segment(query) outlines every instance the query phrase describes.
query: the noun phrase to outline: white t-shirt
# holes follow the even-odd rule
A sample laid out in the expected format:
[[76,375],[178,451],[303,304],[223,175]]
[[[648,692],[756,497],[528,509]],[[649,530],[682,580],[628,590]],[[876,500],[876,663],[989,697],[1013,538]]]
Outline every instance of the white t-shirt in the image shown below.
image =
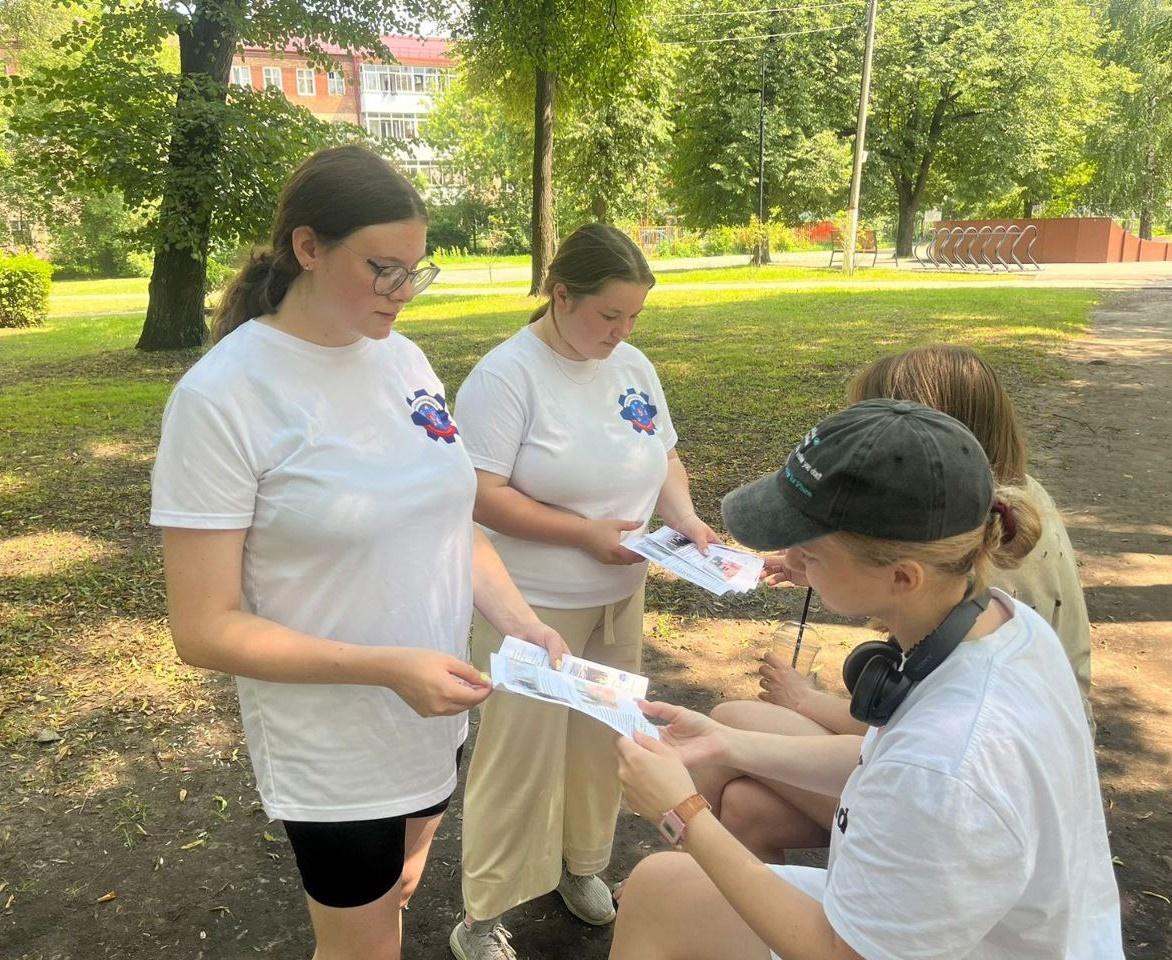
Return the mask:
[[[527,326],[488,353],[471,372],[457,393],[458,418],[473,466],[509,479],[510,485],[535,500],[593,519],[610,518],[642,522],[645,530],[667,475],[667,455],[677,440],[660,382],[650,361],[637,348],[622,342],[606,360],[574,362],[558,355]],[[614,603],[633,594],[645,576],[646,564],[604,565],[579,548],[525,540],[487,530],[513,579],[531,605],[571,609]]]
[[[471,568],[475,477],[461,441],[446,413],[442,386],[420,349],[397,334],[333,349],[313,344],[251,320],[216,345],[181,378],[166,407],[152,483],[152,523],[159,526],[207,529],[248,529],[243,556],[243,600],[247,611],[305,633],[348,643],[428,648],[464,658],[472,607]],[[372,686],[274,683],[239,677],[236,682],[251,758],[265,810],[274,819],[321,821],[373,819],[415,812],[439,802],[455,789],[454,751],[466,736],[466,717],[422,719],[390,689]]]
[[[1065,655],[1051,627],[1029,607],[995,591],[1015,612],[1013,619],[985,638],[964,643],[906,699],[886,727],[869,730],[863,739],[860,763],[847,782],[831,832],[829,864],[820,898],[834,931],[867,960],[1123,960],[1119,899],[1108,844],[1093,750],[1073,672],[1063,669]],[[818,896],[815,874],[781,866],[774,870],[811,895]]]

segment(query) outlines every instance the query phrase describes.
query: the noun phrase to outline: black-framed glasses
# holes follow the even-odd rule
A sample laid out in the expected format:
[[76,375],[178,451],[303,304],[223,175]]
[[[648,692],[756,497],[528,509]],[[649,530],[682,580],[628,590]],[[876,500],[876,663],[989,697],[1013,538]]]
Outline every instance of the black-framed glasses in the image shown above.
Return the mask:
[[[372,289],[376,295],[389,296],[410,279],[414,295],[422,292],[434,281],[441,269],[431,261],[422,266],[411,269],[401,265],[381,265],[371,258],[364,258],[374,273]],[[347,246],[351,252],[358,253]]]

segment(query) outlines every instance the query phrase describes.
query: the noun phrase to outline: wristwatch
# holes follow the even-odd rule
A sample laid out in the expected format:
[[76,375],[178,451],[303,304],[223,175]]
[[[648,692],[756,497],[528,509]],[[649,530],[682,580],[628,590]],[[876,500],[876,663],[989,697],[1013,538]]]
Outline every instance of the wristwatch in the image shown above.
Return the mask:
[[687,823],[701,810],[711,809],[710,803],[700,794],[696,793],[663,814],[657,826],[658,830],[671,846],[676,847],[683,843],[685,836]]

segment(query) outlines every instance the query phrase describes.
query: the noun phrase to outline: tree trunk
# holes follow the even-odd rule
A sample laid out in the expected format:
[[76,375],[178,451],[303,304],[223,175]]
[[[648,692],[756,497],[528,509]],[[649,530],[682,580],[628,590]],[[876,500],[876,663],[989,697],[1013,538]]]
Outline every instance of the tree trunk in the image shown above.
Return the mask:
[[902,177],[896,177],[896,185],[898,208],[898,218],[896,236],[896,253],[898,257],[911,257],[915,238],[915,221],[919,206],[920,196],[909,181]]
[[1023,218],[1028,219],[1032,219],[1035,214],[1036,202],[1028,197],[1025,197],[1023,201]]
[[1149,208],[1145,207],[1140,209],[1138,235],[1140,239],[1151,240],[1153,231],[1153,211]]
[[554,73],[538,69],[536,75],[533,182],[533,196],[531,238],[531,259],[532,267],[530,295],[535,296],[541,293],[548,267],[554,256],[556,243],[553,207],[553,187],[552,183],[554,99],[556,77]]
[[761,225],[761,231],[755,243],[753,252],[751,256],[750,265],[757,266],[763,265],[771,263],[770,241],[767,222]]
[[609,201],[600,186],[596,191],[591,202],[591,211],[595,221],[602,223],[609,223]]
[[189,23],[180,32],[180,81],[160,212],[160,237],[156,246],[146,320],[136,348],[144,350],[180,349],[200,346],[206,341],[208,331],[204,316],[207,253],[218,179],[217,164],[222,134],[215,107],[225,101],[230,65],[239,37],[234,24],[240,21],[223,7],[244,4],[246,0],[199,4]]

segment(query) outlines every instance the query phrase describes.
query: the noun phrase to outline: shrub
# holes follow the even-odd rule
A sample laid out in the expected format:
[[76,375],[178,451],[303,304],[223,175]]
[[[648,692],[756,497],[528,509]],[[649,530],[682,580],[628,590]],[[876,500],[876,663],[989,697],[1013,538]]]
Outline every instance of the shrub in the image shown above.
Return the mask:
[[701,240],[701,249],[704,256],[718,256],[747,253],[737,228],[726,226],[721,226],[708,231]]
[[48,299],[52,274],[52,266],[30,254],[24,254],[8,257],[0,257],[0,328],[17,328],[43,324],[47,316]]

